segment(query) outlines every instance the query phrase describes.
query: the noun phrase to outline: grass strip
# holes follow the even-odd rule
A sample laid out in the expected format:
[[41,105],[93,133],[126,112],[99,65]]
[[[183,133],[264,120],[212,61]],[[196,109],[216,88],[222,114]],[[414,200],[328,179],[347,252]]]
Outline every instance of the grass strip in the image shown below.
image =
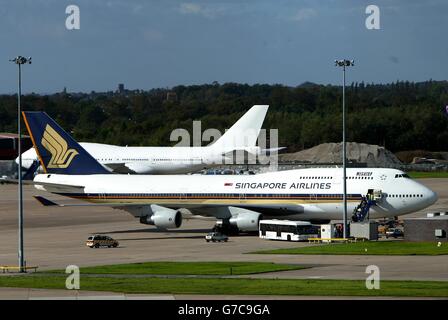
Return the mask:
[[[298,265],[282,264],[259,262],[145,262],[143,263],[121,264],[90,267],[84,267],[80,268],[81,274],[127,274],[142,275],[146,274],[153,275],[245,275],[280,271],[297,270],[305,268]],[[60,270],[50,271],[50,272],[59,273],[63,273],[66,271]]]
[[[367,290],[363,280],[324,280],[292,279],[246,279],[212,278],[125,278],[89,277],[81,278],[81,290],[105,291],[127,293],[154,294],[193,294],[216,295],[296,295],[319,296],[386,296],[409,297],[448,297],[448,282],[438,281],[382,281],[379,290]],[[58,289],[65,289],[65,276],[54,275],[54,276],[34,275],[30,276],[0,276],[0,287],[12,287]]]
[[407,173],[410,177],[414,179],[433,178],[448,178],[448,172],[442,171],[444,172],[425,172],[413,171],[409,171],[411,172],[407,172]]
[[434,242],[415,242],[393,241],[365,241],[367,242],[345,243],[315,244],[305,247],[292,248],[269,250],[257,251],[251,253],[262,254],[308,254],[331,255],[448,255],[448,243],[443,243],[439,246]]

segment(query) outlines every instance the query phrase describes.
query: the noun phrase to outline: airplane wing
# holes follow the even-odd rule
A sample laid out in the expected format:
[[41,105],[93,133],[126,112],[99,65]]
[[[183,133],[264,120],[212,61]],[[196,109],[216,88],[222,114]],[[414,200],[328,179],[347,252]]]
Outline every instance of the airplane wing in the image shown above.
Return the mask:
[[[126,210],[127,207],[131,208],[135,208],[148,206],[153,205],[157,205],[157,203],[151,203],[146,204],[138,203],[113,203],[115,204],[107,203],[92,203],[88,202],[76,203],[59,203],[54,200],[49,199],[43,196],[35,195],[34,198],[44,206],[72,207],[108,207]],[[227,205],[221,205],[202,205],[197,208],[206,209],[211,209],[219,207],[227,207]],[[186,206],[180,204],[178,205],[167,205],[159,206],[168,208],[173,209],[180,209]],[[189,211],[200,212],[200,210],[197,211],[195,206],[189,206]],[[202,211],[202,214],[207,214],[207,210]],[[47,184],[53,186],[57,184]],[[41,184],[40,182],[35,184]],[[66,186],[65,184],[61,186]]]
[[[228,208],[235,208],[267,214],[275,214],[279,210],[278,205],[272,204],[255,205],[251,204],[235,204],[230,206],[226,204],[208,204],[192,205],[183,203],[175,204],[165,204],[149,203],[145,204],[139,203],[92,203],[88,202],[80,203],[58,203],[42,196],[34,196],[35,199],[45,206],[72,207],[110,207],[115,209],[119,209],[134,213],[136,209],[154,205],[171,209],[186,209],[194,215],[209,216],[220,218],[225,218],[236,214],[236,211]],[[303,212],[303,208],[295,205],[289,209],[295,214]],[[281,209],[283,216],[284,214],[285,209]],[[129,211],[125,210],[129,207]]]
[[[284,217],[288,215],[288,211],[292,215],[305,212],[303,206],[294,205],[286,211],[284,205],[280,209],[278,205],[260,204],[256,205],[250,204],[236,204],[232,205],[220,204],[202,204],[190,205],[183,203],[165,205],[161,205],[154,203],[90,203],[68,204],[59,204],[53,201],[40,196],[34,196],[43,206],[57,206],[62,207],[75,206],[79,207],[94,206],[108,207],[125,211],[135,217],[140,218],[140,222],[146,224],[151,224],[163,229],[178,227],[182,224],[182,219],[198,219],[207,220],[218,219],[227,220],[233,225],[244,231],[254,231],[258,230],[258,221],[264,216],[275,216],[280,214]],[[155,222],[156,217],[161,223]],[[176,224],[171,225],[174,220]],[[150,217],[155,217],[153,221]]]
[[[43,196],[35,195],[34,198],[44,206],[72,207],[110,207],[115,209],[119,209],[126,210],[127,207],[135,209],[136,208],[148,206],[153,205],[157,205],[156,203],[152,204],[132,203],[91,203],[87,202],[77,203],[59,203],[54,200],[51,200]],[[199,215],[214,216],[217,214],[212,214],[212,210],[219,210],[219,208],[227,208],[229,205],[221,204],[188,206],[179,204],[180,205],[159,205],[159,206],[168,208],[173,209],[180,209],[186,207],[186,209],[193,213],[197,213]]]
[[[142,208],[146,206],[139,203],[132,204],[126,203],[119,203],[111,205],[112,204],[102,203],[59,203],[42,196],[36,195],[32,197],[34,197],[38,202],[44,206],[63,207],[110,207],[110,208],[123,210],[132,215],[138,217],[136,209]],[[182,218],[188,220],[192,219],[201,220],[215,220],[215,217],[206,213],[205,212],[205,216],[197,213],[193,213],[189,210],[181,208],[180,210],[182,215]]]
[[45,197],[37,195],[33,197],[44,206],[70,207],[109,207],[113,208],[132,207],[141,207],[146,206],[139,203],[119,203],[115,204],[105,203],[91,203],[87,202],[77,203],[59,203],[54,200],[51,200]]
[[126,163],[108,163],[104,165],[108,167],[115,173],[126,174],[135,174],[136,172],[128,167],[127,165],[126,167]]

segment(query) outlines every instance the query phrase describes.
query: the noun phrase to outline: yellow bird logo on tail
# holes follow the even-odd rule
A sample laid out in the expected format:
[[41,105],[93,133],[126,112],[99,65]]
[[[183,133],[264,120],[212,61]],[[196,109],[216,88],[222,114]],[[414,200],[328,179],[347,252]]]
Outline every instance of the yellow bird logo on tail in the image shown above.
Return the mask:
[[51,158],[47,165],[48,168],[67,168],[70,164],[75,156],[79,154],[75,149],[68,149],[67,143],[51,126],[47,124],[41,142],[42,146],[51,153]]

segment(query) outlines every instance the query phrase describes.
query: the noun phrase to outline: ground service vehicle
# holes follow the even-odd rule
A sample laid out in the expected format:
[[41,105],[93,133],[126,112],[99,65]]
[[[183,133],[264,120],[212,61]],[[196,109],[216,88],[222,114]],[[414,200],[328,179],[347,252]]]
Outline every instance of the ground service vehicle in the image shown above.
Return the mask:
[[119,243],[117,240],[110,238],[112,237],[101,235],[92,235],[94,236],[90,236],[86,242],[86,246],[91,247],[89,248],[109,247],[109,248],[114,247],[118,247]]
[[217,232],[211,232],[207,234],[205,238],[207,242],[211,242],[209,241],[216,242],[222,242],[222,241],[226,242],[228,241],[228,237],[225,235],[221,233]]
[[275,220],[260,220],[259,225],[259,237],[265,239],[277,240],[296,241],[303,241],[309,238],[315,238],[319,237],[319,227],[311,224],[310,222],[298,221],[279,220],[273,219]]
[[393,238],[402,237],[404,236],[404,234],[402,230],[397,228],[391,228],[386,231],[386,238],[393,237]]

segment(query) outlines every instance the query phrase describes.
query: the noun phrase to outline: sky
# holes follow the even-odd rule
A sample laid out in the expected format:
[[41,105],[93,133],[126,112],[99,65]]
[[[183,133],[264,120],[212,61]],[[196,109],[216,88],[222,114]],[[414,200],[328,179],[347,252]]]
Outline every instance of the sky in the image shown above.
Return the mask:
[[[17,84],[17,67],[8,60],[18,55],[32,56],[32,64],[22,67],[23,92],[49,93],[60,92],[65,86],[69,92],[109,91],[117,88],[118,83],[123,83],[127,89],[147,89],[209,83],[214,82],[263,83],[296,86],[306,81],[324,84],[341,84],[342,71],[334,65],[334,59],[354,59],[356,64],[347,71],[347,82],[387,83],[399,80],[418,81],[447,79],[448,69],[448,0],[369,0],[294,0],[245,0],[189,0],[185,1],[165,0],[150,1],[136,0],[0,0],[0,93],[15,93]],[[66,29],[66,7],[73,4],[79,7],[80,29]],[[366,7],[372,4],[379,8],[379,29],[366,29]]]

